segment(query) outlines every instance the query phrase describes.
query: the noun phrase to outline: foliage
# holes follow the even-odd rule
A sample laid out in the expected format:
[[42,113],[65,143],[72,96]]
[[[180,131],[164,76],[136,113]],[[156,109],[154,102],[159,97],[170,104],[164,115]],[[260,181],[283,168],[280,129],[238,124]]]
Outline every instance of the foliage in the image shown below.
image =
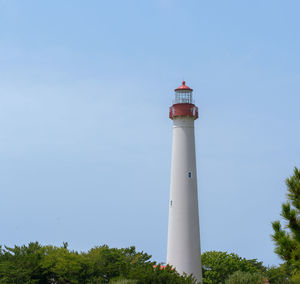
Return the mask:
[[300,282],[300,272],[299,271],[295,273],[294,273],[291,278],[291,283],[294,284],[299,284]]
[[225,252],[212,251],[210,252],[206,252],[202,254],[203,274],[204,280],[203,282],[208,284],[211,283],[216,284],[221,283],[225,283],[225,280],[232,274],[237,271],[246,272],[252,272],[250,273],[258,272],[265,273],[267,269],[263,266],[262,262],[258,262],[256,259],[252,259],[248,260],[240,257],[236,254],[232,253],[229,254]]
[[286,223],[285,228],[282,228],[280,221],[276,221],[272,223],[272,225],[274,232],[272,238],[275,244],[275,252],[284,261],[286,272],[292,276],[293,281],[298,281],[299,277],[300,265],[300,171],[295,167],[293,176],[292,176],[286,180],[287,190],[288,190],[287,197],[287,203],[282,204],[282,208],[281,215],[284,219]]
[[118,278],[120,279],[115,279],[110,281],[109,283],[112,284],[136,284],[137,282],[136,280],[132,280],[122,279]]
[[229,276],[229,277],[225,282],[225,284],[264,284],[265,282],[265,277],[260,273],[256,272],[252,273],[248,272],[236,271],[236,272]]
[[[110,248],[106,245],[93,248],[87,252],[78,252],[69,250],[66,242],[62,247],[50,246],[43,246],[36,242],[34,243],[29,243],[28,246],[16,246],[12,248],[6,247],[0,249],[0,283],[54,283],[64,283],[103,284],[107,283],[122,284],[162,284],[166,283],[177,284],[189,283],[194,284],[195,282],[191,276],[180,276],[172,267],[168,266],[163,268],[158,264],[150,260],[151,256],[143,252],[137,252],[134,247],[117,249],[118,248]],[[261,263],[254,259],[250,260],[242,258],[235,254],[229,254],[225,252],[219,252],[214,251],[203,253],[202,258],[204,267],[203,272],[203,284],[212,284],[225,283],[225,280],[237,271],[254,273],[262,273],[269,279],[270,284],[299,283],[299,275],[294,275],[294,282],[289,282],[286,273],[286,269],[284,265],[267,269]]]
[[172,283],[177,284],[186,283],[191,284],[195,283],[192,277],[182,276],[178,274],[175,270],[168,266],[164,269],[161,269],[160,265],[153,267],[156,263],[150,260],[151,256],[143,252],[137,252],[134,247],[118,249],[105,246],[96,247],[85,253],[79,253],[68,249],[66,242],[62,247],[50,246],[43,246],[36,242],[34,243],[29,243],[28,246],[15,246],[14,248],[4,247],[0,247],[0,283],[25,283],[29,284],[38,283],[58,283],[62,284],[67,283],[94,284],[114,283],[139,284],[143,283],[154,284],[159,284]]
[[289,277],[286,272],[286,269],[284,264],[283,264],[278,267],[274,267],[274,266],[269,267],[266,273],[266,277],[268,280],[270,284],[286,284],[290,283],[290,281]]

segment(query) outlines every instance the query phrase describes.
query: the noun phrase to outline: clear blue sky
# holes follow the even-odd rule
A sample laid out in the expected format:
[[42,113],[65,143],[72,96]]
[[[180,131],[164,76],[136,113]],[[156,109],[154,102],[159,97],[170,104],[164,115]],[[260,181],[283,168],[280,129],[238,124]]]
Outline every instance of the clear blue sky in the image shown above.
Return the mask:
[[196,123],[196,138],[202,251],[219,250],[237,253],[245,258],[257,258],[267,265],[278,264],[280,260],[273,252],[271,221],[279,218],[281,204],[285,199],[285,178],[291,174],[294,166],[300,166],[300,114],[300,70],[299,1],[229,1],[179,1],[171,0],[137,1],[30,1],[0,0],[0,180],[1,202],[0,210],[1,244],[14,245],[37,240],[44,244],[60,245],[66,240],[72,249],[86,250],[96,245],[106,244],[116,247],[126,247],[132,245],[151,254],[156,261],[165,261],[167,236],[172,123],[168,118],[168,110],[173,98],[173,90],[184,78],[193,89],[200,116]]

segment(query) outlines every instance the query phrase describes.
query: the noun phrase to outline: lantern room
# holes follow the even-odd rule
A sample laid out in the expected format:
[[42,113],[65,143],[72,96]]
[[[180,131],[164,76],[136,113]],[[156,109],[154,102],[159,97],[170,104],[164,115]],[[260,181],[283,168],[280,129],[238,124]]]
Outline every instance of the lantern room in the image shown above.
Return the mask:
[[190,117],[194,119],[198,119],[198,107],[195,106],[193,102],[193,89],[192,89],[185,84],[185,81],[183,81],[181,86],[175,89],[175,101],[174,99],[173,104],[170,108],[169,113],[169,118],[172,119],[176,117]]
[[192,104],[193,102],[193,96],[192,98],[193,93],[193,89],[192,89],[185,85],[185,81],[183,81],[181,86],[175,89],[175,98],[174,103],[177,104],[187,103]]

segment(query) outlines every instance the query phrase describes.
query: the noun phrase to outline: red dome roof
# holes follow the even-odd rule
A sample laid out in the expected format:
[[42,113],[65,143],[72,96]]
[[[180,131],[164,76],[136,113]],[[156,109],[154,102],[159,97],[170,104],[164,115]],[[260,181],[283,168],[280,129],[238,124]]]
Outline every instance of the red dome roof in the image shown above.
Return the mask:
[[183,80],[182,85],[175,89],[175,91],[185,90],[189,91],[193,91],[194,90],[189,87],[185,85],[185,80],[184,82]]

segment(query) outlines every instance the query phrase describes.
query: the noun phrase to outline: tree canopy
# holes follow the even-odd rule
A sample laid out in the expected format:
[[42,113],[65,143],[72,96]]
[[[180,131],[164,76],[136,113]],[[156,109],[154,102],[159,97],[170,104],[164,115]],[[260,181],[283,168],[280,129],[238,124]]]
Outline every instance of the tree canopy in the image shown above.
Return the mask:
[[62,247],[50,246],[43,246],[36,242],[30,243],[26,246],[5,247],[0,249],[0,283],[75,283],[85,284],[100,283],[134,283],[138,284],[145,283],[150,283],[165,284],[169,283],[180,284],[184,283],[191,284],[196,283],[191,276],[182,276],[169,266],[162,269],[160,265],[150,260],[151,256],[143,252],[137,252],[135,247],[123,248],[119,249],[106,246],[94,247],[86,253],[84,252],[79,253],[68,249],[66,243]]
[[286,223],[285,227],[282,227],[280,221],[276,221],[272,223],[272,225],[274,232],[272,238],[275,244],[275,252],[284,262],[283,266],[288,274],[291,275],[292,279],[295,283],[300,283],[300,173],[299,169],[295,168],[294,173],[291,177],[286,180],[287,190],[287,202],[283,203],[282,206],[281,215]]
[[[106,284],[104,283],[125,284],[169,284],[194,284],[196,283],[191,276],[183,276],[178,274],[175,269],[169,266],[162,266],[151,260],[151,256],[144,252],[140,252],[136,251],[135,247],[123,248],[110,248],[106,245],[94,247],[87,252],[77,252],[68,249],[67,242],[60,247],[48,245],[43,246],[37,242],[33,242],[26,245],[0,248],[0,283],[32,284],[35,283],[61,283]],[[279,284],[290,283],[283,267],[275,267],[267,268],[260,262],[255,259],[248,260],[237,255],[238,254],[216,251],[206,252],[202,255],[203,267],[203,284],[221,284],[244,283],[239,281],[259,279],[263,276],[269,280],[270,284]]]
[[252,259],[248,260],[237,255],[238,254],[216,251],[212,251],[208,252],[202,253],[203,275],[204,279],[204,283],[210,283],[214,284],[225,283],[225,280],[236,271],[255,273],[256,272],[265,273],[267,269],[263,266],[262,262],[258,262],[256,259]]
[[229,276],[229,277],[225,282],[225,284],[262,284],[266,283],[266,279],[262,273],[256,272],[252,273],[248,272],[236,271],[236,272]]

